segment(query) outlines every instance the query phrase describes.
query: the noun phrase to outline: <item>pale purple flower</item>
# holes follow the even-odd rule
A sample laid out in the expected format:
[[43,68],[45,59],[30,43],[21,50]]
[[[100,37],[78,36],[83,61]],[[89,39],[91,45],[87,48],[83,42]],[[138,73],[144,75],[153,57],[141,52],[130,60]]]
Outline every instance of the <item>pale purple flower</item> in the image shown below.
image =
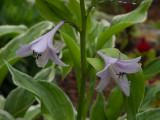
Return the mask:
[[49,58],[54,62],[59,65],[64,66],[69,66],[67,65],[60,60],[56,53],[57,53],[60,51],[55,48],[54,47],[52,42],[55,34],[60,27],[64,24],[64,21],[62,21],[56,25],[51,31],[44,35],[38,38],[30,43],[26,45],[20,44],[21,48],[20,49],[16,51],[16,56],[19,57],[24,57],[34,54],[32,55],[36,58],[36,62],[39,68],[40,67],[45,67],[45,66],[47,63],[49,59]]
[[141,57],[135,58],[136,59],[127,60],[123,60],[123,58],[119,53],[119,58],[114,58],[106,56],[100,52],[95,53],[100,56],[104,61],[106,66],[105,67],[104,69],[96,74],[97,76],[101,77],[101,79],[99,85],[95,88],[99,91],[102,91],[108,84],[110,80],[111,76],[117,85],[123,92],[126,96],[129,96],[130,94],[130,83],[127,78],[126,75],[126,73],[134,73],[139,71],[141,65],[137,64],[136,63],[140,61]]

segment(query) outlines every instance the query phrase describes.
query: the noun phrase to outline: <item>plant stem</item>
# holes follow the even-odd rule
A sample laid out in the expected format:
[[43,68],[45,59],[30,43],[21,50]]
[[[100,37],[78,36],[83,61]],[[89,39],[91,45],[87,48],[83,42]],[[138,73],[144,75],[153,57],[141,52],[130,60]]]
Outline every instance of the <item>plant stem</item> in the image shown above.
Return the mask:
[[78,107],[78,111],[77,120],[82,120],[82,114],[84,107],[85,96],[85,92],[87,77],[86,72],[87,66],[87,62],[86,47],[86,43],[85,45],[86,41],[86,14],[84,0],[80,0],[81,15],[82,17],[82,29],[80,33],[80,38],[81,54],[81,85],[79,99]]

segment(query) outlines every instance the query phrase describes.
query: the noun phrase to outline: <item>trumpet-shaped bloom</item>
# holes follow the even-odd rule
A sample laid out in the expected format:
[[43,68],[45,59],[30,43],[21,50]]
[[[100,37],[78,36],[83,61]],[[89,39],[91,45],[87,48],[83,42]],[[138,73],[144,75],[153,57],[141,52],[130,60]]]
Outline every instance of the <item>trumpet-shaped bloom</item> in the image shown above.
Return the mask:
[[36,64],[37,62],[38,67],[45,67],[45,66],[47,63],[49,59],[49,58],[54,62],[59,65],[64,66],[68,66],[60,60],[56,53],[60,52],[56,49],[54,47],[52,43],[54,36],[57,31],[64,23],[64,21],[61,21],[61,22],[57,24],[58,25],[54,27],[51,31],[44,35],[38,38],[30,43],[26,45],[20,44],[21,48],[20,49],[16,51],[16,56],[19,57],[25,57],[30,55],[33,54],[33,55],[36,59]]
[[120,58],[114,58],[106,56],[100,52],[95,53],[98,55],[104,60],[105,64],[106,65],[104,69],[96,74],[97,76],[101,77],[100,83],[99,84],[96,89],[99,91],[102,91],[109,83],[111,76],[117,85],[123,92],[126,96],[129,96],[130,94],[130,83],[127,78],[126,75],[126,73],[134,73],[138,71],[141,65],[135,63],[137,63],[142,58],[140,57],[134,59],[128,60],[123,60],[123,58],[120,54],[119,57]]

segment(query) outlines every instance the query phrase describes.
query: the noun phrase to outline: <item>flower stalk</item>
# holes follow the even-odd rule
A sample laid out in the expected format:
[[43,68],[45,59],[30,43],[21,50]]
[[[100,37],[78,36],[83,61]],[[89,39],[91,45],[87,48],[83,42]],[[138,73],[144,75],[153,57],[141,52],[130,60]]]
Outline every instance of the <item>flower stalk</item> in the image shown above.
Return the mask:
[[81,15],[82,17],[82,29],[80,33],[80,38],[81,54],[81,82],[80,93],[79,98],[78,111],[77,120],[82,120],[82,114],[83,114],[82,112],[84,108],[85,94],[85,90],[87,78],[86,72],[87,66],[87,62],[86,47],[86,43],[85,45],[86,41],[86,17],[87,19],[86,14],[85,6],[84,1],[84,0],[80,0]]

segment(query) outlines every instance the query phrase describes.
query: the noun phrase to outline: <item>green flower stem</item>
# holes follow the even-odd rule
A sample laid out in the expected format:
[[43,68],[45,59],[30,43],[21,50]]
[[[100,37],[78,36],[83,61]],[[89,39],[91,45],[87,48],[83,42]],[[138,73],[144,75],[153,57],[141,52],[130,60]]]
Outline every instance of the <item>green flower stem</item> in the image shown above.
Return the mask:
[[86,47],[86,43],[85,45],[86,41],[86,14],[84,0],[80,0],[81,13],[82,19],[82,29],[80,33],[80,38],[81,54],[81,85],[79,99],[78,107],[78,111],[77,120],[82,120],[82,117],[83,109],[85,109],[84,105],[85,101],[84,103],[85,99],[85,92],[87,77],[86,73],[87,67],[87,62]]

